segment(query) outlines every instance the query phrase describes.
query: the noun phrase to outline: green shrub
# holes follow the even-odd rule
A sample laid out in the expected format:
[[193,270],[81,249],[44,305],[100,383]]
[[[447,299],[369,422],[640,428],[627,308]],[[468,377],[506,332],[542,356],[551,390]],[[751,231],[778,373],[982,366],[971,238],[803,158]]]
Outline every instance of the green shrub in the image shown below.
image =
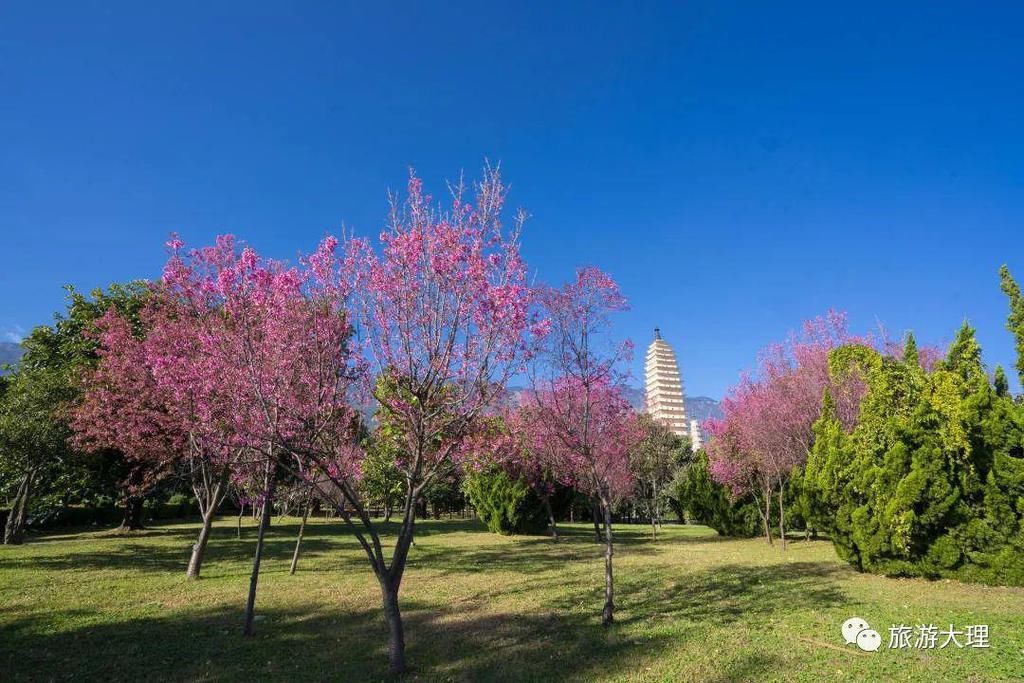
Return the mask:
[[500,467],[492,467],[479,471],[468,471],[464,481],[465,491],[480,518],[492,532],[503,534],[542,534],[547,527],[547,521],[542,502],[523,479],[514,479]]
[[716,530],[721,536],[753,537],[763,533],[763,526],[758,510],[751,497],[745,496],[734,500],[727,488],[712,480],[708,467],[708,456],[703,449],[695,454],[693,461],[681,471],[674,484],[674,508],[685,513],[685,520],[681,517],[680,521],[703,524]]
[[842,347],[833,351],[829,362],[836,377],[856,370],[865,381],[867,389],[853,430],[844,430],[826,393],[821,418],[814,426],[815,441],[800,483],[805,510],[831,536],[838,554],[860,570],[895,576],[947,577],[990,583],[1024,585],[1024,409],[1007,394],[1005,375],[998,371],[996,383],[989,382],[972,327],[963,325],[943,360],[930,369],[921,366],[911,337],[902,358],[885,356],[865,347]]

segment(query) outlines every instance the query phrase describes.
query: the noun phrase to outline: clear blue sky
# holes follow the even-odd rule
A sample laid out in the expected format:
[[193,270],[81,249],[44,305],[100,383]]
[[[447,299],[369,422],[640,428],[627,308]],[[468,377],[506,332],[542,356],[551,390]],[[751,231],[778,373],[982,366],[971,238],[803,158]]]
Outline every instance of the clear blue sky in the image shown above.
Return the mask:
[[0,8],[0,335],[14,335],[48,319],[61,304],[64,281],[84,288],[159,274],[166,234],[175,229],[191,244],[231,231],[271,254],[288,258],[344,223],[362,234],[377,234],[386,211],[385,191],[403,186],[407,166],[414,165],[435,192],[461,169],[475,173],[485,157],[500,161],[513,187],[512,201],[533,213],[525,239],[525,255],[541,279],[560,282],[585,262],[614,274],[634,305],[619,328],[643,351],[656,324],[678,351],[688,393],[720,396],[765,343],[829,307],[848,310],[855,328],[914,329],[920,341],[948,341],[964,316],[977,326],[989,365],[1014,362],[996,270],[1004,261],[1024,280],[1024,11],[1019,3],[852,3],[839,10],[830,3],[448,3],[427,8],[425,3],[20,2]]

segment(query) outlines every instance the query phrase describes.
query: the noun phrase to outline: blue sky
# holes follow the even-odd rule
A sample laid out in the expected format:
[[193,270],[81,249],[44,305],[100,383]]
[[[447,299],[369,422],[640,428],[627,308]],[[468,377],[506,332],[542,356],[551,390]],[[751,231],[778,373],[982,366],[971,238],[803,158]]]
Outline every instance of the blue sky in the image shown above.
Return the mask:
[[14,335],[51,318],[67,281],[84,288],[159,274],[166,234],[174,229],[192,244],[232,231],[269,254],[289,258],[343,224],[363,234],[376,234],[386,213],[385,190],[402,187],[408,166],[415,166],[435,194],[462,169],[474,174],[486,157],[501,162],[512,187],[511,203],[531,211],[523,251],[540,279],[560,283],[584,262],[609,270],[634,305],[619,326],[643,351],[656,324],[678,351],[688,393],[720,396],[765,343],[830,307],[847,310],[857,331],[883,323],[895,334],[912,327],[920,341],[947,342],[965,316],[977,327],[989,364],[1013,365],[1014,355],[996,269],[1004,261],[1024,280],[1024,11],[1018,3],[856,3],[840,9],[829,3],[457,3],[427,7],[425,3],[99,3],[5,3],[0,27],[0,335]]

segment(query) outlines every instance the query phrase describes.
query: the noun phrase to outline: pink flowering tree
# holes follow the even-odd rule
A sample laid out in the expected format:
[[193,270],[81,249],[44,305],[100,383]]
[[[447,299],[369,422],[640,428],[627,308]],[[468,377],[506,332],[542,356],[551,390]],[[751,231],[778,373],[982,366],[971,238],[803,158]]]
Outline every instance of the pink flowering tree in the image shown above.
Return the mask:
[[202,524],[186,570],[187,579],[198,579],[217,510],[229,491],[231,478],[241,476],[239,465],[248,454],[245,442],[234,429],[235,397],[220,379],[226,368],[215,356],[206,353],[202,342],[205,331],[186,303],[165,287],[157,284],[141,316],[149,328],[144,343],[144,363],[168,403],[166,410],[176,418],[178,431],[186,437],[186,449],[179,466],[191,484],[202,515]]
[[338,510],[352,527],[382,590],[383,611],[389,630],[389,664],[395,673],[406,670],[404,628],[398,598],[415,529],[417,501],[453,459],[458,459],[503,394],[509,378],[521,371],[531,352],[534,337],[545,331],[531,310],[533,295],[518,248],[521,215],[508,231],[501,220],[506,191],[496,169],[487,169],[472,198],[458,185],[446,209],[438,208],[423,191],[419,179],[411,177],[405,202],[393,199],[389,225],[381,234],[379,252],[366,240],[351,239],[340,262],[333,257],[333,245],[309,260],[325,281],[335,282],[325,300],[349,303],[366,363],[364,388],[373,396],[399,444],[395,460],[405,484],[398,534],[391,549],[386,548],[379,529],[365,508],[357,486],[362,451],[335,427],[336,417],[307,421],[305,430],[285,426],[277,442],[330,483],[341,500]]
[[820,415],[823,392],[827,386],[836,402],[837,411],[844,424],[852,425],[865,387],[856,374],[836,382],[829,373],[829,355],[832,349],[850,343],[870,343],[848,335],[845,315],[831,311],[827,315],[805,322],[800,334],[790,334],[785,343],[769,345],[761,354],[757,376],[745,375],[722,402],[723,419],[709,421],[708,428],[712,436],[708,447],[711,475],[718,482],[729,487],[735,495],[750,493],[755,497],[768,542],[772,543],[769,521],[773,495],[777,496],[781,542],[785,549],[785,526],[784,489],[794,467],[805,463],[813,441],[813,425]]
[[642,437],[635,414],[622,392],[624,377],[618,365],[630,355],[631,344],[615,344],[609,338],[612,314],[627,309],[627,303],[614,280],[596,268],[588,267],[579,270],[575,281],[562,287],[543,289],[540,299],[551,327],[542,351],[532,367],[533,388],[528,399],[527,426],[531,452],[546,454],[549,467],[559,481],[590,496],[599,509],[603,520],[605,547],[605,601],[601,622],[608,626],[614,620],[614,605],[612,512],[619,501],[632,490],[633,482],[629,467],[629,452]]
[[129,465],[128,489],[131,496],[139,496],[173,471],[188,451],[187,431],[182,427],[181,414],[176,411],[170,395],[156,380],[146,360],[146,340],[134,334],[131,325],[112,308],[97,321],[95,333],[99,340],[97,367],[86,372],[82,379],[83,393],[81,400],[71,412],[72,441],[88,453],[111,448],[120,451]]
[[[329,467],[340,476],[355,471],[357,417],[350,401],[361,367],[350,346],[352,328],[346,306],[348,293],[335,252],[338,240],[326,237],[317,251],[294,266],[261,257],[251,248],[237,244],[231,236],[222,236],[213,246],[188,250],[175,238],[169,244],[171,255],[160,283],[179,326],[165,354],[155,360],[160,375],[180,398],[198,397],[196,412],[205,419],[224,422],[231,432],[230,451],[244,456],[244,467],[236,468],[255,505],[262,509],[245,616],[245,635],[253,634],[255,601],[264,537],[269,524],[276,485],[283,468],[312,483]],[[313,463],[307,455],[314,451],[322,456]]]

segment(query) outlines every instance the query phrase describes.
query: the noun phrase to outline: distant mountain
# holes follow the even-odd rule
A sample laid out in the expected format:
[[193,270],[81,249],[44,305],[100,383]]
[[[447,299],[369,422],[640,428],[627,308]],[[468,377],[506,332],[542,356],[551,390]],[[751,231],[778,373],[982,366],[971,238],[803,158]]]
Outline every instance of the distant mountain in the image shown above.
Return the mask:
[[[20,359],[22,352],[20,345],[12,342],[0,342],[0,366],[7,364],[16,364]],[[4,372],[0,367],[0,375]]]
[[[704,396],[685,396],[684,401],[688,420],[696,419],[701,425],[708,417],[721,418],[723,414],[717,400]],[[644,390],[634,387],[626,387],[624,393],[627,399],[636,410],[641,410],[644,405]],[[508,388],[508,392],[517,399],[526,389],[522,387],[513,386]]]
[[724,415],[717,400],[704,396],[696,396],[694,397],[685,397],[685,407],[688,418],[698,420],[701,424],[709,418],[721,419]]

